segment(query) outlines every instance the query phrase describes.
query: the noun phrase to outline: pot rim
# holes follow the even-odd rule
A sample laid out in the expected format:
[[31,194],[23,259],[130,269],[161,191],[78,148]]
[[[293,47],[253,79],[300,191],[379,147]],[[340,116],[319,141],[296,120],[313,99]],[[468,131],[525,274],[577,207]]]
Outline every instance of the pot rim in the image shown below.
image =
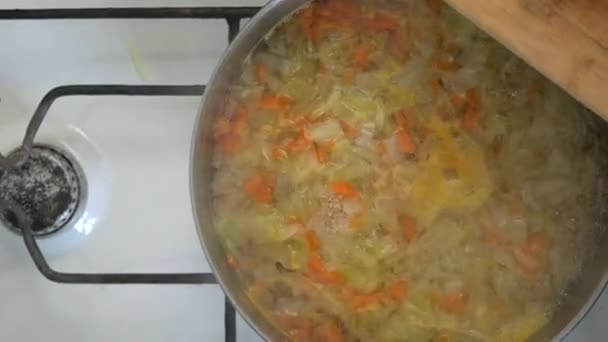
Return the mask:
[[[209,266],[222,290],[244,320],[261,338],[267,341],[272,340],[271,337],[276,337],[277,333],[281,335],[283,339],[290,338],[281,332],[274,332],[269,328],[272,324],[263,326],[257,323],[253,317],[257,312],[249,308],[245,308],[240,304],[237,291],[226,284],[226,277],[207,247],[207,239],[203,234],[203,230],[207,223],[203,223],[198,208],[195,187],[197,173],[195,162],[197,158],[197,146],[200,142],[200,126],[204,116],[209,114],[203,112],[207,102],[212,95],[206,90],[217,82],[223,72],[222,67],[229,56],[233,55],[240,45],[249,40],[254,28],[264,21],[276,10],[278,5],[291,2],[293,9],[288,13],[280,16],[280,20],[273,21],[272,28],[308,3],[315,0],[271,0],[262,7],[240,30],[221,56],[210,77],[198,109],[198,113],[194,125],[190,147],[189,180],[191,206],[198,237]],[[255,42],[254,47],[273,29],[271,28]],[[261,320],[268,321],[266,317],[261,316]],[[207,229],[213,229],[211,224]]]

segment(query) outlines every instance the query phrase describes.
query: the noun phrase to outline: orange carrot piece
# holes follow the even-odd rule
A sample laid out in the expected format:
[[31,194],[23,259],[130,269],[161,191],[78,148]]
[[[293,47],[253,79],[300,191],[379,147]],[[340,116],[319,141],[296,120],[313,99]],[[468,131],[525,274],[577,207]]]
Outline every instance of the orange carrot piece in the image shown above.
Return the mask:
[[291,335],[295,337],[299,340],[309,341],[312,337],[313,325],[310,319],[299,315],[290,315],[280,311],[275,313],[275,315],[280,322],[286,327],[287,332]]
[[357,75],[357,71],[353,68],[348,68],[350,69],[347,69],[344,75],[344,81],[350,84],[351,84],[354,82]]
[[344,283],[344,278],[339,272],[335,271],[328,271],[327,266],[325,262],[318,253],[312,252],[308,258],[307,265],[309,270],[314,278],[318,281],[330,284],[340,285]]
[[344,338],[343,333],[339,326],[334,322],[327,322],[321,326],[320,331],[319,342],[343,342]]
[[462,67],[457,63],[452,55],[447,52],[441,51],[435,53],[430,61],[432,65],[441,71],[450,72],[456,71]]
[[260,100],[260,108],[265,109],[278,110],[287,111],[291,108],[293,101],[289,97],[278,95],[267,94],[262,96]]
[[300,219],[297,218],[299,217],[292,215],[291,215],[287,217],[287,223],[290,224],[300,224],[302,223]]
[[326,151],[320,146],[316,143],[313,143],[313,145],[316,157],[319,163],[323,163],[327,161],[328,160],[328,156]]
[[294,152],[300,152],[308,149],[310,144],[310,140],[308,139],[306,130],[302,128],[299,135],[290,142],[288,143],[287,148],[288,151],[293,153]]
[[309,321],[309,323],[291,327],[288,331],[289,333],[299,339],[301,339],[305,341],[309,341],[312,336],[312,325]]
[[473,108],[468,108],[463,117],[462,122],[462,127],[465,129],[470,130],[476,127],[480,119],[480,114],[479,110],[471,109]]
[[450,340],[449,336],[443,333],[437,337],[436,342],[450,342]]
[[466,94],[467,100],[468,105],[476,108],[480,108],[481,104],[480,102],[481,100],[481,96],[479,90],[476,88],[472,88],[468,90],[467,90]]
[[512,252],[513,256],[517,263],[526,273],[531,274],[536,273],[540,267],[540,261],[537,256],[532,253],[524,248],[518,246],[513,248]]
[[393,32],[398,29],[398,24],[399,16],[395,14],[385,11],[376,11],[373,15],[369,25],[372,30],[379,31],[386,31]]
[[319,39],[322,33],[328,33],[340,30],[347,30],[353,27],[354,20],[358,15],[358,7],[353,0],[326,0],[319,4],[315,13],[315,19],[312,32],[314,39]]
[[336,271],[327,271],[323,276],[323,281],[330,284],[340,285],[344,284],[345,281],[343,275]]
[[239,107],[230,120],[226,119],[221,119],[215,124],[213,133],[220,151],[229,155],[232,155],[237,152],[241,144],[241,137],[238,133],[247,127],[248,123],[248,111],[243,107]]
[[433,92],[434,93],[439,93],[443,88],[442,86],[439,78],[435,79],[433,79],[430,81],[430,85]]
[[316,19],[316,12],[317,8],[314,3],[303,10],[298,17],[298,22],[300,27],[304,33],[307,38],[311,40],[316,40],[318,32],[315,17]]
[[227,259],[227,263],[229,267],[233,269],[237,267],[238,265],[237,259],[232,255],[228,255]]
[[234,155],[238,150],[241,144],[241,140],[240,136],[236,133],[231,132],[220,136],[217,139],[219,150],[228,155]]
[[402,229],[403,235],[408,242],[410,242],[414,240],[418,235],[418,230],[417,223],[415,218],[409,215],[400,215],[399,220]]
[[397,141],[402,152],[408,154],[414,154],[416,151],[416,145],[411,135],[411,127],[410,122],[408,118],[408,113],[405,111],[399,111],[392,114],[398,127],[396,133]]
[[462,314],[466,309],[467,298],[467,294],[462,290],[457,290],[450,292],[443,295],[440,300],[440,308],[449,313],[456,314]]
[[366,216],[364,210],[353,215],[350,220],[350,228],[356,231],[363,227],[366,221]]
[[262,63],[257,63],[255,66],[255,73],[256,81],[259,83],[264,83],[267,77],[267,73],[268,73],[266,65]]
[[217,120],[218,121],[214,124],[213,133],[214,137],[217,138],[221,136],[231,132],[232,128],[231,122],[226,118],[221,118]]
[[400,301],[404,300],[407,295],[407,285],[405,281],[403,280],[398,280],[396,281],[391,283],[387,288],[389,296],[396,301],[400,302]]
[[455,93],[450,96],[450,99],[455,108],[459,110],[464,109],[467,104],[467,102],[466,93]]
[[401,31],[398,30],[391,32],[389,37],[390,45],[390,52],[398,61],[402,62],[406,62],[410,56],[404,33]]
[[234,131],[240,131],[246,128],[248,124],[248,118],[249,114],[246,108],[245,108],[241,106],[237,110],[233,116],[231,122]]
[[508,242],[506,238],[493,229],[486,226],[485,225],[482,229],[482,237],[485,242],[491,245],[498,246],[504,246],[508,244]]
[[397,131],[397,137],[399,145],[400,148],[403,153],[410,154],[414,154],[416,151],[416,146],[412,138],[408,132],[403,128],[399,128]]
[[344,198],[351,198],[357,196],[357,190],[355,186],[351,183],[346,181],[336,181],[331,184],[332,189],[335,194]]
[[350,299],[351,304],[356,310],[361,311],[368,310],[372,308],[377,307],[382,303],[383,297],[382,293],[375,292],[369,294],[359,293],[355,293]]
[[288,156],[286,151],[282,148],[278,147],[274,147],[272,150],[272,156],[273,160],[280,161],[286,159]]
[[466,98],[467,108],[463,118],[462,123],[463,128],[468,129],[473,129],[478,123],[480,119],[481,102],[479,90],[472,88],[466,91]]
[[320,255],[317,253],[311,253],[308,258],[307,264],[310,271],[317,275],[320,274],[324,274],[326,271],[326,266]]
[[405,127],[409,128],[409,120],[408,120],[406,111],[401,110],[403,111],[398,111],[393,113],[393,118],[397,126],[401,128]]
[[309,247],[311,251],[317,251],[320,247],[320,241],[317,234],[314,230],[308,230],[306,233],[306,239]]
[[548,234],[544,232],[534,232],[529,234],[525,242],[525,246],[526,250],[535,255],[538,255],[548,247],[550,240]]
[[353,0],[327,0],[323,6],[321,6],[319,15],[325,19],[329,22],[343,24],[348,20],[353,19],[358,13],[358,8]]
[[272,180],[266,175],[262,174],[258,174],[251,177],[245,182],[244,187],[245,192],[254,200],[259,203],[268,204],[273,201],[273,184],[271,184]]
[[357,6],[353,0],[328,0],[328,7],[338,16],[343,15],[341,16],[352,18],[357,14],[358,10]]
[[367,67],[371,61],[370,59],[371,49],[365,46],[361,46],[357,48],[356,48],[353,54],[353,60],[355,67],[360,68],[358,69],[363,69]]
[[347,123],[347,122],[340,120],[340,123],[342,130],[347,137],[350,138],[355,138],[359,133],[360,129]]
[[276,178],[274,174],[270,172],[266,171],[262,172],[261,171],[262,180],[263,178],[264,184],[265,184],[272,188],[274,188],[274,187],[276,183]]

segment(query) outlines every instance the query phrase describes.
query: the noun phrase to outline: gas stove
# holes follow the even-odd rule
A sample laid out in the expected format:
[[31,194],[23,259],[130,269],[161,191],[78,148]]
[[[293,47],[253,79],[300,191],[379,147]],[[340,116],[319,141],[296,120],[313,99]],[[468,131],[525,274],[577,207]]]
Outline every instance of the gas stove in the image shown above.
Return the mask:
[[[9,341],[163,341],[260,341],[259,337],[239,318],[215,281],[201,249],[191,213],[188,173],[191,134],[205,82],[240,23],[256,12],[264,0],[170,1],[171,8],[165,8],[167,1],[52,1],[14,1],[0,3],[0,39],[3,43],[0,59],[0,141],[1,165],[13,167],[0,170],[0,200],[21,203],[22,211],[0,206],[0,292],[3,299],[0,309],[0,341]],[[607,317],[608,295],[604,295],[567,341],[604,342],[608,331],[602,324]],[[25,216],[32,217],[31,222],[22,222]]]

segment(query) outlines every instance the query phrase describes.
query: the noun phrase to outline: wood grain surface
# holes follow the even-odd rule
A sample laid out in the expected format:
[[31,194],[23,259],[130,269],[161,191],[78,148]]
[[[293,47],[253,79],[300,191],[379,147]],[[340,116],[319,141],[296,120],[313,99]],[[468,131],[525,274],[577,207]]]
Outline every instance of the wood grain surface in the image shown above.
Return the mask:
[[608,0],[445,0],[453,7],[571,94],[597,114],[608,120]]

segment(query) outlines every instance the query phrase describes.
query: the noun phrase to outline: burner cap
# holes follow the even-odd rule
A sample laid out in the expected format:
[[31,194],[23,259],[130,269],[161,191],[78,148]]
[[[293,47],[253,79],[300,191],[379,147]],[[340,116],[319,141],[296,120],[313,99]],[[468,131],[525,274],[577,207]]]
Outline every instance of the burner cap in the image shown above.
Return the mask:
[[[0,198],[21,207],[31,223],[34,234],[38,236],[47,235],[57,231],[66,225],[74,215],[86,186],[81,168],[67,154],[47,145],[35,145],[32,149],[28,158],[21,162],[16,167],[9,169],[0,169]],[[15,232],[20,233],[21,229],[16,216],[10,211],[0,212],[0,222]],[[8,157],[15,156],[24,152],[20,148],[12,152]]]

